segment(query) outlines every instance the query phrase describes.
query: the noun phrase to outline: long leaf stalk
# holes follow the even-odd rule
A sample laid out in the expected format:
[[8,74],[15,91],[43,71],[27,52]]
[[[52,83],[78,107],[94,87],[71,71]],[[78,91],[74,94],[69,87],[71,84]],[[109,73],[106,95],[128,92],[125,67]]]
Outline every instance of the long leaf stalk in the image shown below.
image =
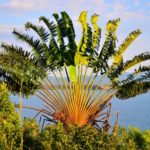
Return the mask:
[[[86,67],[84,75],[82,84],[81,89],[82,89],[81,98],[82,99],[84,95],[85,86],[86,82],[86,77],[88,68],[89,67],[85,66]],[[83,103],[84,104],[82,101],[81,105],[81,107]]]
[[[61,105],[60,104],[57,97],[55,97],[51,92],[50,94],[50,90],[42,89],[44,90],[40,90],[39,93],[43,96],[45,97],[43,98],[50,100],[48,101],[54,103],[54,101],[57,105],[59,103],[60,107]],[[44,88],[44,87],[42,84],[41,86]],[[60,100],[60,102],[61,102],[61,101]],[[55,107],[55,104],[54,105]]]
[[[59,90],[48,78],[41,84],[41,89],[38,91],[36,95],[46,104],[46,109],[53,114],[53,119],[55,120],[59,119],[64,122],[64,124],[68,123],[77,124],[80,126],[82,126],[86,124],[91,124],[90,120],[90,116],[94,115],[93,118],[95,118],[101,114],[102,114],[103,110],[108,108],[104,107],[101,111],[99,111],[100,105],[101,107],[104,103],[108,103],[115,91],[110,88],[102,88],[102,83],[105,76],[101,76],[101,77],[94,90],[93,92],[93,88],[97,78],[97,74],[96,73],[93,78],[93,72],[92,70],[86,84],[88,67],[86,67],[84,73],[83,72],[83,65],[79,65],[77,68],[77,82],[66,82],[62,74],[61,70],[59,71],[60,77],[59,79],[56,75],[54,71],[53,73],[55,78],[59,86]],[[105,84],[105,86],[109,86],[109,82],[108,84]],[[95,95],[95,94],[98,89],[98,94]],[[105,91],[103,94],[101,92]]]
[[47,82],[47,84],[50,90],[52,90],[54,94],[58,96],[59,97],[58,100],[59,98],[64,101],[65,101],[63,95],[62,97],[62,93],[61,95],[57,87],[47,78],[47,80],[50,84],[52,86],[51,88]]
[[[56,109],[55,106],[54,106],[49,102],[49,100],[47,100],[47,97],[43,95],[43,93],[42,94],[39,92],[39,94],[36,93],[35,96],[39,97],[44,103],[51,107],[53,110],[56,111]],[[43,95],[43,96],[42,95]]]
[[[23,80],[22,79],[20,84],[20,88],[19,99],[20,97],[19,108],[20,120],[21,126],[22,124],[22,112],[23,102],[22,89],[23,84]],[[22,150],[23,150],[23,132],[21,127],[21,133],[20,134],[21,138],[20,136],[21,140],[20,146]]]
[[68,73],[66,66],[63,68],[65,68],[66,76],[69,83],[70,81],[70,79]]
[[[50,94],[50,98],[55,102],[62,107],[64,107],[64,104],[61,102],[64,102],[60,99],[59,98],[55,93],[56,92],[51,91],[53,90],[48,90],[44,89],[43,92],[46,93],[47,97],[48,95],[48,99]],[[52,93],[51,94],[51,92],[52,92]]]
[[65,93],[62,85],[56,75],[54,71],[53,70],[53,74],[56,80],[59,85],[62,92],[65,98],[66,100],[67,98],[67,97],[66,93]]
[[[69,97],[69,93],[67,85],[61,71],[59,70],[60,75],[64,85],[65,86],[65,90],[67,94],[67,97]],[[67,99],[66,98],[66,100],[67,100]]]

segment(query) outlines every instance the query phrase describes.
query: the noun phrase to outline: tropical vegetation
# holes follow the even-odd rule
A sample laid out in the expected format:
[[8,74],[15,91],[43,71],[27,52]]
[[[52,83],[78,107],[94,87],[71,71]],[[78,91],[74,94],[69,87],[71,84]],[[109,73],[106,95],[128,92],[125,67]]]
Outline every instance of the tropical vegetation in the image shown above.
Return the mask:
[[[111,106],[110,100],[114,97],[118,97],[120,99],[126,99],[148,92],[150,88],[150,66],[139,66],[134,70],[132,74],[126,75],[126,71],[139,64],[150,59],[150,52],[144,52],[134,57],[132,60],[124,61],[123,55],[130,45],[141,33],[139,29],[130,33],[120,46],[116,47],[117,39],[118,41],[116,33],[120,23],[120,19],[110,20],[106,25],[106,33],[104,42],[100,48],[101,34],[101,29],[98,24],[98,15],[94,13],[91,17],[91,26],[87,20],[87,11],[82,11],[78,20],[82,28],[82,37],[77,45],[75,30],[71,19],[66,12],[61,12],[60,14],[54,13],[53,16],[55,20],[51,21],[43,16],[38,19],[44,24],[40,25],[35,25],[30,22],[25,23],[25,29],[28,30],[34,31],[32,35],[20,32],[15,29],[13,32],[17,39],[27,44],[30,48],[30,50],[17,46],[4,43],[1,46],[2,50],[0,54],[0,81],[6,83],[9,90],[14,94],[18,93],[20,96],[20,104],[15,106],[22,109],[22,96],[27,96],[34,94],[40,98],[44,103],[42,108],[27,107],[23,106],[25,108],[36,110],[38,114],[42,113],[46,120],[56,123],[60,121],[66,130],[69,128],[69,124],[81,127],[88,125],[92,125],[100,131],[107,131],[110,127],[109,121]],[[127,76],[122,79],[121,76],[123,74]],[[114,134],[117,127],[114,125]]]

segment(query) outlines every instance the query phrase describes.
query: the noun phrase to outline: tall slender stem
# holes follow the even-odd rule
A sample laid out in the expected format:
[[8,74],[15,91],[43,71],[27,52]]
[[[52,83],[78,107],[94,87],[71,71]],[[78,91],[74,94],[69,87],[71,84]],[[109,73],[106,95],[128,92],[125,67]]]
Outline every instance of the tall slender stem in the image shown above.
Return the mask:
[[[20,88],[19,97],[20,101],[19,103],[19,107],[20,121],[21,126],[22,124],[22,105],[23,103],[22,92],[23,80],[21,80]],[[21,134],[20,132],[21,136],[20,139],[21,137],[21,141],[20,145],[22,150],[23,150],[23,132],[21,127]]]
[[65,68],[64,66],[66,74],[68,82],[70,82],[70,80],[66,66]]

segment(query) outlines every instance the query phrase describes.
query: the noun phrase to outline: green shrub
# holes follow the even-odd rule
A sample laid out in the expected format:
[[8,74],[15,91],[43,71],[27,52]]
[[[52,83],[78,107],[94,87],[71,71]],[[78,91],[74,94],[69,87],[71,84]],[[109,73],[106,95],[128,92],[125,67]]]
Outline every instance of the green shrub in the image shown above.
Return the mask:
[[15,111],[14,105],[10,102],[9,97],[9,93],[7,88],[5,84],[3,83],[1,83],[0,86],[0,150],[7,150],[12,149],[16,150],[19,146],[19,142],[20,143],[18,139],[20,132],[19,134],[20,128],[20,123],[19,116]]
[[40,131],[39,126],[34,119],[26,118],[25,118],[23,122],[22,131],[23,129],[23,149],[26,150],[38,150],[40,146],[39,139],[39,135]]
[[137,149],[144,150],[149,150],[150,148],[150,130],[148,130],[142,131],[135,127],[130,127],[128,132],[129,136],[133,138],[137,146]]
[[117,136],[115,138],[113,135],[106,133],[99,133],[98,130],[93,127],[89,126],[85,126],[81,128],[80,128],[77,126],[72,126],[70,125],[67,130],[64,129],[61,123],[58,123],[58,125],[51,125],[45,128],[43,132],[41,132],[40,137],[39,136],[40,140],[42,149],[47,150],[45,149],[52,150],[88,150],[97,150],[102,149],[113,150],[124,150],[129,149],[136,150],[136,144],[133,138],[130,137],[125,129],[120,129]]
[[[66,134],[62,124],[60,123],[57,124],[59,125],[52,125],[48,126],[44,129],[45,130],[41,132],[40,137],[41,144],[43,149],[47,149],[52,150],[50,149],[54,149],[58,150],[57,149],[61,150],[63,149],[67,149],[68,145],[68,137],[70,137]],[[72,145],[69,145],[70,149]]]

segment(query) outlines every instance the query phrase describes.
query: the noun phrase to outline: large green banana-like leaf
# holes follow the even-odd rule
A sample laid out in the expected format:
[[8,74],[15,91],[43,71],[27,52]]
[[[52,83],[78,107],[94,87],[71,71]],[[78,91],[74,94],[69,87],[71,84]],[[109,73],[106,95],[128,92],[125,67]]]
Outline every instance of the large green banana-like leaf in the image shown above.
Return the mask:
[[[49,55],[46,56],[47,60],[47,65],[49,65],[49,69],[51,68],[53,71],[55,68],[54,66],[55,66],[59,67],[58,68],[62,67],[63,61],[62,62],[62,57],[60,51],[59,46],[56,41],[56,39],[55,39],[58,33],[57,33],[56,29],[56,25],[52,20],[51,22],[46,18],[43,16],[42,16],[38,19],[43,22],[44,22],[44,23],[47,27],[48,28],[50,33],[49,42]],[[55,65],[53,65],[53,68],[51,64],[51,63],[52,61]]]
[[138,55],[133,58],[133,59],[126,62],[125,63],[121,62],[119,64],[115,65],[112,65],[114,66],[110,68],[108,75],[109,76],[111,80],[117,79],[119,75],[123,74],[124,73],[131,68],[145,61],[150,60],[150,54],[149,52],[145,52],[143,53]]
[[130,45],[141,33],[142,32],[138,29],[139,30],[136,30],[130,33],[124,41],[119,47],[117,52],[116,53],[113,57],[115,65],[116,64],[117,64],[121,63],[122,59],[122,55],[127,49]]
[[88,56],[83,56],[83,52],[76,52],[75,54],[74,63],[75,61],[75,66],[71,65],[68,67],[69,71],[69,74],[72,81],[75,82],[77,81],[76,68],[76,66],[83,65],[89,66],[88,65],[89,63]]
[[85,65],[88,66],[89,62],[88,58],[89,60],[89,57],[87,56],[82,56],[84,55],[83,52],[76,52],[75,57],[75,65],[77,65],[77,66],[81,64],[81,65]]
[[[125,65],[123,65],[123,54],[134,40],[141,34],[141,31],[140,30],[136,30],[132,32],[131,32],[120,46],[119,45],[118,52],[117,50],[113,56],[113,59],[114,61],[109,70],[109,71],[108,75],[112,77],[110,78],[114,80],[114,79],[116,80],[119,74],[123,73],[124,72],[128,69],[133,66],[137,64],[139,62],[137,61],[135,59],[132,61],[129,61],[130,63],[130,67],[129,66],[129,65],[125,67]],[[111,78],[113,77],[114,75],[114,78]],[[132,66],[131,63],[131,62],[132,62]],[[142,61],[141,59],[141,61],[139,63]]]
[[[56,59],[56,55],[57,56],[59,55],[59,51],[58,47],[54,38],[54,33],[52,33],[56,31],[54,30],[53,32],[53,28],[56,26],[53,26],[52,22],[51,25],[49,22],[49,27],[50,33],[47,32],[43,26],[36,26],[28,22],[25,25],[26,28],[28,29],[32,29],[38,34],[42,41],[42,53],[43,51],[42,55],[45,60],[47,66],[53,70],[54,68],[51,64],[53,61],[53,64]],[[47,42],[48,38],[50,39],[49,44],[49,48],[45,42]],[[39,18],[42,20],[43,19],[45,22],[44,18]],[[51,34],[51,39],[49,35]],[[58,57],[57,59],[59,59]]]
[[110,57],[113,56],[114,52],[115,54],[116,48],[116,42],[117,38],[116,35],[116,31],[119,25],[120,21],[120,19],[116,19],[116,20],[109,21],[106,26],[106,36],[105,41],[103,45],[102,49],[99,55],[99,63],[102,65],[99,65],[103,67],[98,69],[99,70],[101,70],[101,72],[105,72],[109,67],[107,62]]
[[131,60],[126,62],[125,64],[124,62],[124,66],[121,72],[122,73],[123,73],[127,70],[136,65],[144,61],[150,60],[150,52],[145,52],[136,56]]
[[92,34],[92,45],[94,50],[98,51],[98,49],[100,45],[101,32],[101,28],[99,27],[97,23],[98,19],[99,16],[97,14],[93,14],[95,15],[92,15],[91,20],[91,22],[93,26],[94,30]]
[[122,84],[124,85],[119,86],[118,91],[116,95],[118,98],[123,99],[127,99],[131,97],[135,97],[137,95],[145,93],[149,91],[150,89],[150,76],[149,74],[149,79],[146,81],[139,81],[141,80],[145,80],[145,77],[139,79],[133,80],[129,82]]
[[83,32],[82,30],[82,36],[78,45],[77,50],[78,52],[82,52],[86,55],[92,55],[94,51],[93,52],[92,45],[92,32],[91,28],[87,22],[87,11],[85,11],[81,12],[81,13],[78,20],[81,24]]
[[75,53],[77,46],[75,40],[75,32],[71,18],[70,18],[66,12],[61,12],[63,20],[64,20],[64,22],[67,34],[68,42],[67,46],[69,51],[73,51]]
[[[83,31],[82,36],[78,45],[78,46],[73,47],[76,48],[75,53],[73,60],[74,60],[74,64],[78,66],[78,65],[82,64],[83,65],[87,65],[88,67],[89,60],[88,55],[91,55],[93,53],[92,44],[92,33],[91,29],[88,24],[87,21],[87,11],[82,11],[80,15],[78,21],[81,23]],[[70,76],[73,75],[71,78],[73,79],[74,78],[75,80],[72,80],[76,82],[76,80],[75,74],[72,73],[76,71],[74,71],[70,74]],[[73,69],[75,70],[75,68]],[[71,67],[72,69],[72,66]]]
[[142,32],[138,29],[139,30],[136,30],[130,33],[121,45],[120,45],[118,50],[119,54],[123,54],[124,52],[129,46],[141,33]]
[[75,82],[73,83],[77,82],[77,77],[76,70],[76,66],[71,65],[69,66],[68,67],[69,75],[72,82]]
[[63,51],[61,52],[66,51],[66,49],[64,40],[63,36],[64,37],[67,35],[65,25],[63,19],[59,17],[60,16],[56,13],[53,14],[53,15],[57,23],[56,29],[57,35],[57,41],[59,44],[60,51]]

